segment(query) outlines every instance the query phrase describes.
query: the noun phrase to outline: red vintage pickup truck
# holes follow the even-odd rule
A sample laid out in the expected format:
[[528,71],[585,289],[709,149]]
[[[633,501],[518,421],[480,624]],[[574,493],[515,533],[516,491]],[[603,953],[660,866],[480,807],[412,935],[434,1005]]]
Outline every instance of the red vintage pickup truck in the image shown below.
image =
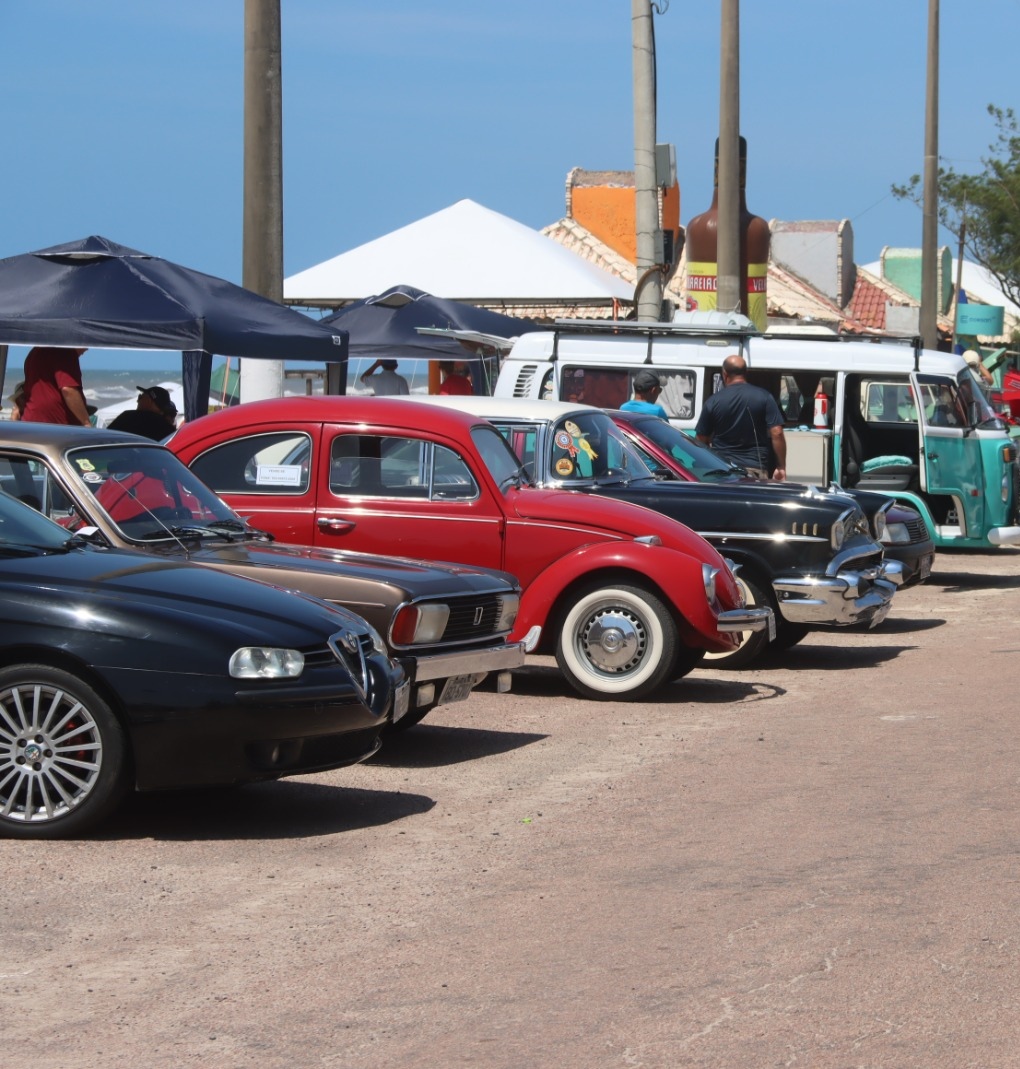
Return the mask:
[[524,591],[513,637],[523,639],[528,653],[555,654],[562,671],[578,691],[593,698],[638,698],[695,668],[706,652],[734,649],[738,634],[774,626],[770,609],[745,609],[737,583],[725,561],[709,543],[682,524],[641,507],[567,491],[535,488],[501,435],[486,420],[463,413],[391,398],[324,397],[283,398],[242,404],[186,424],[166,444],[238,512],[285,541],[480,565],[514,573]]

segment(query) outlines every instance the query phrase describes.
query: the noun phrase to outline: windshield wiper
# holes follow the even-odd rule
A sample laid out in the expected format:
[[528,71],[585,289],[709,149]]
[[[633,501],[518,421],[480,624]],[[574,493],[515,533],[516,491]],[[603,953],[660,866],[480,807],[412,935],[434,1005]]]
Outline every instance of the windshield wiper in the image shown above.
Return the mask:
[[244,521],[232,519],[222,519],[208,522],[206,526],[212,529],[218,530],[247,533],[250,529]]
[[12,556],[23,557],[41,555],[64,551],[70,548],[66,544],[42,546],[28,543],[2,542],[0,546],[0,556]]

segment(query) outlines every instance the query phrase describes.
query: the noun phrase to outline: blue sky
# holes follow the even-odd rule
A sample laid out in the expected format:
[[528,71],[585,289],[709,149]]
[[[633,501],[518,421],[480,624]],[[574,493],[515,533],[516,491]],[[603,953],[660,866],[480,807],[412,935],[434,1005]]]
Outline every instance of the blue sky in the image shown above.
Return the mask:
[[[629,0],[518,0],[503,4],[416,0],[282,0],[284,143],[284,271],[290,275],[466,198],[539,229],[564,215],[564,182],[570,168],[633,168],[631,19]],[[35,0],[0,2],[0,85],[5,103],[0,258],[94,234],[241,282],[243,130],[243,0]],[[876,260],[883,246],[920,246],[921,214],[917,206],[893,199],[890,188],[923,168],[928,3],[923,0],[860,0],[848,5],[816,0],[745,0],[741,5],[741,131],[749,142],[747,206],[765,219],[851,219],[858,264]],[[1018,107],[1016,73],[1008,47],[1020,29],[1020,0],[941,0],[940,157],[958,171],[978,171],[996,132],[986,106]],[[709,206],[719,107],[719,4],[660,0],[655,25],[658,60],[658,141],[676,144],[683,224]]]

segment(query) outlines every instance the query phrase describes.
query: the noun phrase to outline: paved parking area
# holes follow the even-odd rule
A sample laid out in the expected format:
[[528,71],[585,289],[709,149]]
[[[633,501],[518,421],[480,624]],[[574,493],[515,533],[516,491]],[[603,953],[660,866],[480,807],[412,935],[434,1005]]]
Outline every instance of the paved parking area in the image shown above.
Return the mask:
[[699,671],[645,704],[593,703],[569,695],[551,662],[521,671],[509,696],[487,692],[436,712],[365,766],[228,792],[137,797],[93,840],[52,844],[0,842],[0,960],[4,997],[0,1036],[8,1061],[38,1069],[142,1067],[450,1067],[596,1069],[603,1067],[1004,1067],[1016,1065],[1020,821],[1016,669],[1020,660],[1020,552],[939,556],[931,584],[898,593],[890,617],[876,630],[811,636],[779,660],[745,672]]

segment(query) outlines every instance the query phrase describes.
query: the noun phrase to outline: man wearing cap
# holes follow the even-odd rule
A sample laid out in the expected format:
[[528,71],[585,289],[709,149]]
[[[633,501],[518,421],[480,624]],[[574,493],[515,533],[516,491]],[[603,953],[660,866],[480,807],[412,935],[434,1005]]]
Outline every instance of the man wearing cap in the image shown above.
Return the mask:
[[36,346],[30,351],[25,360],[24,403],[20,418],[24,421],[56,424],[90,426],[90,418],[83,390],[79,358],[87,349]]
[[160,386],[136,387],[139,391],[136,409],[122,412],[108,425],[108,429],[130,432],[160,442],[176,429],[177,410],[165,388]]
[[662,388],[659,378],[652,371],[641,370],[634,375],[632,385],[634,398],[621,405],[621,410],[654,415],[668,420],[668,414],[663,406],[657,403],[657,399],[661,392]]
[[757,478],[785,481],[786,445],[783,415],[774,397],[767,390],[746,381],[746,362],[740,354],[730,354],[723,362],[721,371],[724,388],[710,397],[705,403],[695,429],[697,440],[709,446],[732,464],[740,465]]

